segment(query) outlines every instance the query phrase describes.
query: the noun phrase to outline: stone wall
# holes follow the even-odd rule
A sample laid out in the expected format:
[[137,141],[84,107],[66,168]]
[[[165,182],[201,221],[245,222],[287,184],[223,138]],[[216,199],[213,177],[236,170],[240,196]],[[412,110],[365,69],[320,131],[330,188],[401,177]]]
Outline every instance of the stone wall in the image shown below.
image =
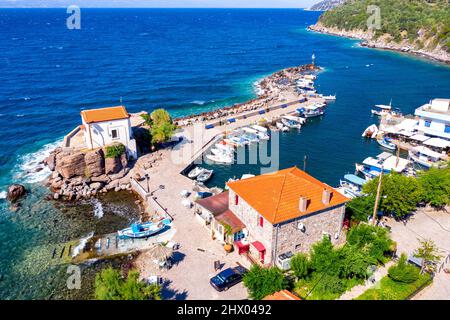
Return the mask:
[[[327,232],[330,236],[331,240],[334,245],[340,244],[345,242],[345,236],[342,232],[343,221],[345,212],[345,205],[341,205],[336,207],[310,215],[298,218],[276,226],[273,235],[274,250],[271,255],[275,257],[283,253],[290,251],[293,253],[301,252],[305,253],[309,253],[311,246],[315,243],[323,239],[324,232]],[[303,224],[305,228],[304,232],[298,229],[299,222]],[[340,235],[336,240],[335,237],[336,234]]]
[[[264,264],[270,263],[271,253],[272,249],[273,233],[273,225],[264,218],[263,227],[259,227],[259,220],[260,214],[243,199],[239,197],[238,205],[235,205],[235,199],[236,193],[230,189],[229,192],[229,207],[232,212],[246,225],[246,228],[249,232],[249,239],[251,242],[255,241],[259,241],[265,246],[266,250]],[[251,250],[250,253],[257,259],[257,253]]]

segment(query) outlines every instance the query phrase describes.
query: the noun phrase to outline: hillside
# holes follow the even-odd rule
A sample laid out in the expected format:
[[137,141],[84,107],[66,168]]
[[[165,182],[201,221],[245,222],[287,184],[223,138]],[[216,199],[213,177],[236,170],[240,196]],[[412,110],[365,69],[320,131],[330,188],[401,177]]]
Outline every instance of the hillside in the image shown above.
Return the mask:
[[[321,32],[367,40],[362,44],[367,46],[409,52],[427,56],[442,61],[450,63],[450,6],[447,0],[348,0],[346,3],[322,14],[317,24],[309,28]],[[366,12],[369,5],[375,5],[380,8],[381,16],[381,29],[369,30],[367,24],[370,14]]]
[[316,11],[327,11],[332,9],[342,4],[348,0],[324,0],[312,5],[309,9],[309,10]]

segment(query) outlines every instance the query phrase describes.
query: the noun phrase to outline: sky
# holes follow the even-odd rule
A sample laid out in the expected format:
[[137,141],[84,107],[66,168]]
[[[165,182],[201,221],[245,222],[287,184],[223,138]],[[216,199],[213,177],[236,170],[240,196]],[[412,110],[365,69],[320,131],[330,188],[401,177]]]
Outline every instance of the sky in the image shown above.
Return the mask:
[[70,5],[77,5],[81,7],[140,7],[173,8],[304,8],[309,7],[313,4],[321,0],[0,0],[0,8],[43,7],[43,8],[54,7],[67,7]]

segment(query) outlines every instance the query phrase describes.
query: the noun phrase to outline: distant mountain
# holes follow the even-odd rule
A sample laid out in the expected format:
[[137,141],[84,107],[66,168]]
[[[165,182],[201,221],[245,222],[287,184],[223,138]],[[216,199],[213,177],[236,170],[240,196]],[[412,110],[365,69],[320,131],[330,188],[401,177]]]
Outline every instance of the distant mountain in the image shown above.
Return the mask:
[[325,11],[330,10],[342,4],[348,0],[323,0],[314,5],[309,8],[309,10],[316,11]]

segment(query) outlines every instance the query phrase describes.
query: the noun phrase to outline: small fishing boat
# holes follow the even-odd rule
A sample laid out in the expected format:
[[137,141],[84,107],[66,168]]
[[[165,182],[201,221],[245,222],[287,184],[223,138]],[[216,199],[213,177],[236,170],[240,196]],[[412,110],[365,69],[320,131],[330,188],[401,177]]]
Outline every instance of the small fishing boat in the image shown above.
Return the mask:
[[258,131],[263,133],[267,133],[268,131],[268,129],[262,126],[258,125],[253,125],[252,128]]
[[146,238],[151,236],[159,232],[165,228],[166,224],[163,220],[158,222],[149,222],[141,224],[132,224],[131,227],[123,229],[118,231],[118,235],[120,239],[133,238]]
[[381,105],[375,105],[372,109],[371,111],[372,115],[382,116],[385,115],[390,114],[391,110],[392,110],[392,106],[390,105],[383,105],[379,104]]
[[426,147],[422,146],[418,146],[409,150],[409,157],[413,162],[418,164],[426,168],[430,168],[433,167],[442,169],[448,167],[448,158],[444,155],[434,151]]
[[242,147],[248,144],[248,141],[240,137],[232,136],[223,140],[229,145],[236,147]]
[[266,133],[260,132],[259,131],[257,135],[259,139],[260,140],[261,140],[265,141],[270,140],[270,136]]
[[282,124],[287,127],[291,129],[293,128],[296,129],[300,129],[302,124],[307,121],[304,118],[292,116],[283,116],[281,119]]
[[377,140],[378,144],[385,148],[389,150],[396,150],[397,146],[393,143],[392,143],[390,138],[386,137]]
[[192,179],[194,179],[206,170],[206,169],[200,167],[196,167],[188,173],[188,177]]
[[324,108],[318,105],[314,105],[303,108],[296,109],[298,113],[306,118],[311,118],[321,116],[325,113]]
[[355,164],[356,171],[364,175],[367,179],[371,179],[381,174],[381,168],[383,168],[383,173],[388,174],[392,171],[399,173],[405,173],[410,166],[412,161],[398,157],[387,152],[384,152],[375,157],[369,157],[364,160],[362,164]]
[[278,129],[282,132],[288,132],[290,130],[289,127],[285,126],[283,123],[279,122],[277,122],[276,125]]
[[378,127],[374,124],[372,124],[372,125],[365,129],[365,130],[362,135],[362,137],[369,138],[375,138],[377,136],[378,132]]
[[363,185],[368,181],[352,174],[348,174],[343,177],[345,178],[340,180],[340,184],[341,188],[346,196],[353,199],[353,198],[362,196],[362,189]]
[[243,174],[241,178],[241,180],[242,180],[254,177],[256,176],[252,174]]
[[197,181],[202,183],[208,181],[212,176],[214,172],[213,170],[206,170],[200,174],[197,178]]

